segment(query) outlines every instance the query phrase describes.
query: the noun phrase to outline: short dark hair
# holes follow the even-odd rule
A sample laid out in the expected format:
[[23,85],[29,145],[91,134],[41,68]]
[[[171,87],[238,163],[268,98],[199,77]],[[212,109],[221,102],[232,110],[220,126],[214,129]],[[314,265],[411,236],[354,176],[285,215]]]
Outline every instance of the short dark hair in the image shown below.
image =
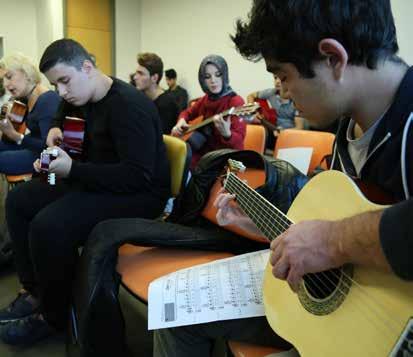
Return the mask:
[[162,78],[163,74],[163,64],[162,60],[159,56],[154,53],[140,53],[137,57],[137,62],[148,70],[151,76],[155,74],[158,74],[158,79],[157,83],[159,83]]
[[61,39],[51,43],[44,52],[40,61],[39,68],[42,73],[44,73],[57,64],[62,63],[72,66],[79,70],[80,70],[85,60],[90,61],[95,67],[95,63],[91,57],[89,52],[79,43],[71,39]]
[[314,72],[312,68],[313,62],[323,58],[318,49],[319,42],[324,38],[332,38],[340,42],[348,52],[349,58],[349,63],[356,65],[364,65],[371,69],[375,69],[379,60],[389,59],[400,60],[396,56],[398,49],[394,20],[391,10],[390,0],[263,0],[254,0],[253,6],[248,18],[248,22],[237,21],[236,34],[231,37],[241,55],[250,60],[257,61],[263,57],[294,64],[303,77],[314,77]]
[[171,79],[175,79],[177,78],[177,74],[175,70],[173,69],[169,69],[165,71],[165,74],[166,78]]

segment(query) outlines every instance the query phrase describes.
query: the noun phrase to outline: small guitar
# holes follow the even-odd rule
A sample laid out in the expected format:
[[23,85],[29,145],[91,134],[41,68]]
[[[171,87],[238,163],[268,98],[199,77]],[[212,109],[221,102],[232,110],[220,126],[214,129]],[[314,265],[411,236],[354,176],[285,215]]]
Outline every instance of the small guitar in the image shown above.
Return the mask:
[[4,104],[1,109],[0,120],[7,120],[6,114],[8,114],[10,118],[10,122],[11,122],[14,128],[18,133],[25,134],[26,128],[24,121],[25,116],[27,109],[27,105],[17,100],[13,100],[13,102]]
[[[72,159],[77,160],[81,159],[83,152],[83,145],[85,130],[85,120],[79,118],[66,116],[63,123],[63,139],[55,144],[67,152]],[[50,185],[55,185],[56,181],[56,177],[54,173],[48,173],[50,163],[57,157],[58,153],[56,149],[50,147],[42,151],[40,158],[40,172],[47,174],[47,180]]]
[[[264,301],[267,320],[276,333],[292,343],[303,357],[314,357],[385,356],[398,357],[413,356],[413,283],[403,281],[392,274],[379,272],[372,269],[348,265],[341,268],[305,276],[297,294],[293,293],[286,282],[275,278],[272,274],[272,266],[268,264],[264,278]],[[316,219],[338,220],[361,213],[384,208],[372,203],[363,196],[353,181],[341,172],[330,170],[317,175],[304,186],[285,215],[230,171],[227,175],[224,186],[227,191],[236,195],[237,202],[243,210],[254,222],[263,234],[270,240],[274,239],[294,222]],[[243,166],[233,161],[230,166],[238,168]]]
[[259,103],[260,108],[259,112],[261,115],[260,117],[256,116],[256,117],[260,122],[263,126],[272,131],[278,131],[279,127],[276,125],[277,121],[277,113],[275,109],[271,107],[269,101],[265,99],[262,99],[256,98],[255,101],[258,105]]
[[60,145],[73,159],[78,159],[82,156],[83,152],[83,146],[85,130],[85,120],[80,118],[66,116],[63,125],[63,139]]

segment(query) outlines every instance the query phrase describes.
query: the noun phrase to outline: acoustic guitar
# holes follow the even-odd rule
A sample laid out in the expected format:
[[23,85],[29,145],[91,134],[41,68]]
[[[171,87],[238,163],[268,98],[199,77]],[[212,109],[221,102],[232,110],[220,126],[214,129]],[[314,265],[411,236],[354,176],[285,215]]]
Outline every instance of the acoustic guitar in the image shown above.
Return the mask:
[[[377,271],[367,268],[349,265],[336,269],[315,274],[309,274],[304,277],[297,294],[292,291],[286,282],[275,278],[272,274],[272,268],[269,263],[265,272],[263,288],[266,317],[276,333],[292,343],[303,357],[348,357],[383,356],[400,357],[413,356],[413,283],[404,281],[392,274]],[[274,239],[294,222],[316,219],[338,220],[365,212],[385,208],[367,200],[352,180],[343,173],[331,170],[319,174],[306,184],[297,196],[286,215],[252,189],[232,172],[228,172],[224,185],[227,191],[234,194],[239,205],[269,240]],[[229,166],[238,167],[242,166],[234,162]]]
[[[247,122],[251,122],[253,114],[254,114],[258,111],[260,107],[258,103],[251,103],[241,106],[237,107],[233,107],[220,113],[218,113],[224,117],[228,116],[235,115],[241,118]],[[190,125],[181,138],[187,142],[194,131],[210,124],[213,122],[213,117],[208,117],[210,118],[205,119],[201,116],[192,120],[192,125]]]
[[27,105],[17,100],[13,100],[13,102],[6,103],[2,106],[0,116],[0,120],[7,120],[6,115],[9,113],[10,121],[16,131],[21,134],[25,134],[26,129],[26,125],[24,120],[27,109]]
[[279,131],[279,127],[276,125],[277,121],[277,113],[275,109],[271,107],[271,106],[268,100],[256,98],[254,101],[260,106],[259,112],[262,116],[256,116],[256,117],[264,127],[265,127],[271,131]]
[[80,118],[66,116],[63,122],[63,140],[59,145],[74,159],[78,159],[82,157],[83,151],[83,147],[85,131],[85,120]]

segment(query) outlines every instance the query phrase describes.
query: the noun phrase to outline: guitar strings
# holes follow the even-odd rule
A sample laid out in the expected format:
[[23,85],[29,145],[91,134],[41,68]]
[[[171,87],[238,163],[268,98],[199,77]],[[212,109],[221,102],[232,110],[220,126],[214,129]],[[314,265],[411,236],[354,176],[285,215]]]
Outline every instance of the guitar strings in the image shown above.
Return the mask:
[[[268,216],[269,213],[274,213],[275,209],[275,221],[285,230],[293,223],[287,218],[289,217],[283,218],[284,214],[270,203],[263,198],[264,203],[266,203],[268,208],[274,212],[269,212],[265,210],[255,204],[257,201],[255,200],[251,201],[257,206],[254,208],[261,208],[261,215],[254,217],[257,225],[268,237],[269,233],[274,236],[274,231],[277,236],[282,232],[277,226],[273,226],[265,227],[269,224],[266,225],[261,216],[263,215],[269,218],[270,223],[274,220],[274,216]],[[248,189],[247,193],[249,192],[261,198],[263,197],[256,192],[256,191],[252,189],[246,184],[240,180],[237,176],[230,173],[228,182],[231,186],[231,177],[235,178],[234,188],[245,192],[245,189]],[[343,277],[344,276],[355,284],[355,288],[357,288],[366,295],[369,294],[356,281],[349,276],[342,270]],[[321,272],[313,275],[321,280],[317,275],[324,275],[324,277],[332,283],[331,279],[329,278],[327,274]],[[247,207],[252,205],[247,200],[245,203]],[[333,270],[333,274],[339,279],[339,275]],[[347,288],[351,288],[351,284],[348,284],[345,282]],[[269,228],[270,232],[266,232],[265,228]],[[342,295],[348,295],[343,292],[341,290]],[[368,296],[367,297],[373,300],[375,300]],[[242,197],[238,197],[237,196],[238,200]],[[377,305],[381,305],[379,304],[376,302]],[[280,218],[280,214],[282,215]]]
[[[348,295],[346,294],[342,291],[339,289],[337,290],[344,296]],[[248,200],[240,203],[241,207],[244,205],[241,203],[245,203],[247,204],[249,203]],[[244,200],[244,196],[237,197],[239,201],[240,198],[241,200],[242,201]],[[315,285],[314,279],[310,278],[312,277],[310,275],[309,278]],[[315,276],[316,278],[320,280],[320,279],[316,274]],[[387,325],[384,326],[387,327],[390,331],[390,327]],[[244,185],[249,189],[251,190],[247,185]],[[325,282],[321,282],[324,284],[325,284]],[[371,321],[371,320],[369,317],[368,319]],[[362,314],[365,315],[365,313]],[[259,217],[254,217],[257,218]],[[254,192],[256,191],[254,191],[252,190]],[[279,231],[278,233],[280,233]],[[323,290],[322,288],[321,290]],[[327,277],[328,279],[328,276]]]

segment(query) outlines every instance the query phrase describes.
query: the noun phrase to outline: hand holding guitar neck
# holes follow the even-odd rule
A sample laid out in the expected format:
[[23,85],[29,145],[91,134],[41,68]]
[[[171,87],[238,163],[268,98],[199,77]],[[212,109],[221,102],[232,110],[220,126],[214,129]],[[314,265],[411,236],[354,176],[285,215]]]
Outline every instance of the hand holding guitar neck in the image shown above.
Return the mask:
[[63,150],[59,147],[55,146],[46,149],[41,153],[40,160],[35,162],[34,166],[36,171],[46,173],[48,174],[48,181],[51,185],[55,185],[56,177],[62,178],[66,178],[69,174],[71,169],[72,164],[72,160],[68,154]]
[[231,121],[228,117],[224,117],[221,115],[217,115],[213,117],[213,121],[216,128],[224,138],[229,139],[231,136]]
[[180,137],[188,130],[189,126],[185,119],[181,118],[182,119],[179,119],[176,125],[172,128],[171,135],[173,136]]
[[40,159],[38,160],[34,163],[34,167],[37,172],[47,174],[47,182],[51,185],[55,185],[56,179],[56,174],[49,171],[51,162],[56,159],[58,155],[58,151],[55,147],[51,147],[42,151],[41,156],[40,154]]

